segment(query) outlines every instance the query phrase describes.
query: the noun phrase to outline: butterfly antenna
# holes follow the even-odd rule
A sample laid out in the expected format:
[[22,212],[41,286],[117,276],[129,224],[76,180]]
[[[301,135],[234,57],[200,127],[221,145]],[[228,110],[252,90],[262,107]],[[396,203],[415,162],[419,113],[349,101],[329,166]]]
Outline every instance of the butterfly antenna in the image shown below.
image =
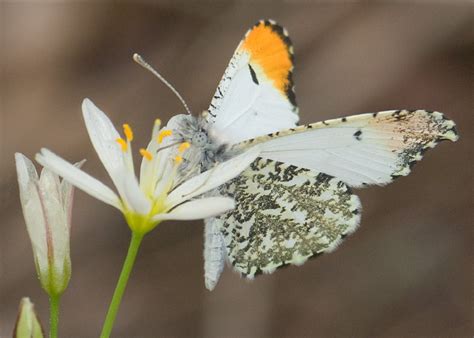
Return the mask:
[[154,75],[172,91],[181,102],[183,105],[188,114],[192,115],[191,111],[183,98],[175,88],[160,74],[150,65],[138,54],[136,52],[133,56],[133,60],[141,66],[149,71]]

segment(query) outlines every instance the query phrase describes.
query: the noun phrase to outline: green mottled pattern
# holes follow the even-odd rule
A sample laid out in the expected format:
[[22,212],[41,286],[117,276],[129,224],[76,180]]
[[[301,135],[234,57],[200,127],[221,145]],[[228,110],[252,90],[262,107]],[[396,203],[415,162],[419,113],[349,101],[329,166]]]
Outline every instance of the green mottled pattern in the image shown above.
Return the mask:
[[258,158],[250,167],[226,186],[223,190],[234,197],[236,201],[236,209],[221,216],[222,229],[229,258],[235,269],[249,278],[260,272],[271,273],[278,267],[288,264],[302,264],[311,256],[335,248],[343,236],[351,232],[357,227],[360,217],[360,201],[343,182],[325,174],[266,159]]

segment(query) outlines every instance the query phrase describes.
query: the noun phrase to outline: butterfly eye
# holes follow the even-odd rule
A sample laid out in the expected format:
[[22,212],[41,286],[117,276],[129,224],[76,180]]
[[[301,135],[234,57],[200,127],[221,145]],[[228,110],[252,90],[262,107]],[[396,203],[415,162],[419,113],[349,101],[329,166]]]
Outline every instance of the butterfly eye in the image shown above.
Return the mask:
[[208,141],[207,134],[204,132],[198,132],[194,134],[191,141],[192,144],[198,147],[202,147],[206,145]]

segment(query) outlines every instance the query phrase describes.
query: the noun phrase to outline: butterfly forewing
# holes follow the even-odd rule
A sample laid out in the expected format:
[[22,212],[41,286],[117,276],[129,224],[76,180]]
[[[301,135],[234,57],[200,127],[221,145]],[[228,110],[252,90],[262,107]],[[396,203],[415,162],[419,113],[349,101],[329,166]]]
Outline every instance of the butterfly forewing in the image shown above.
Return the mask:
[[294,96],[292,75],[293,67],[293,48],[287,34],[286,30],[272,21],[260,21],[249,30],[237,48],[212,99],[207,116],[211,131],[214,135],[227,143],[232,144],[257,136],[293,126],[298,122],[298,112]]
[[325,121],[280,131],[243,142],[240,147],[248,147],[260,143],[262,148],[262,157],[291,164],[301,167],[317,170],[338,178],[351,186],[360,186],[374,184],[383,185],[391,182],[395,177],[407,175],[414,163],[420,160],[425,152],[441,141],[446,140],[456,141],[458,137],[454,122],[446,118],[438,112],[398,110],[367,114],[356,115],[343,118]]
[[236,202],[236,209],[218,217],[220,221],[229,259],[236,270],[249,278],[260,272],[271,273],[278,267],[289,264],[302,264],[311,256],[335,248],[343,236],[355,230],[360,220],[360,201],[343,182],[326,174],[266,159],[258,158],[250,167],[225,187],[225,192],[231,194]]

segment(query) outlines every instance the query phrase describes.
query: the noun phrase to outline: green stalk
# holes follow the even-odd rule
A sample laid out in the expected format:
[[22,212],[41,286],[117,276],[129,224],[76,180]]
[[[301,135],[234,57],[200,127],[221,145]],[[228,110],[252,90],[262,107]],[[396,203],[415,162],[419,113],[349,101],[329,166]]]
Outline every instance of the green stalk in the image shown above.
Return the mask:
[[100,337],[103,338],[107,338],[110,336],[123,295],[131,272],[139,249],[141,243],[144,235],[132,231],[132,235],[126,258],[116,287],[105,319]]
[[50,310],[50,328],[49,337],[52,338],[57,338],[58,336],[58,329],[59,315],[60,295],[56,295],[52,296],[50,294],[49,298]]

